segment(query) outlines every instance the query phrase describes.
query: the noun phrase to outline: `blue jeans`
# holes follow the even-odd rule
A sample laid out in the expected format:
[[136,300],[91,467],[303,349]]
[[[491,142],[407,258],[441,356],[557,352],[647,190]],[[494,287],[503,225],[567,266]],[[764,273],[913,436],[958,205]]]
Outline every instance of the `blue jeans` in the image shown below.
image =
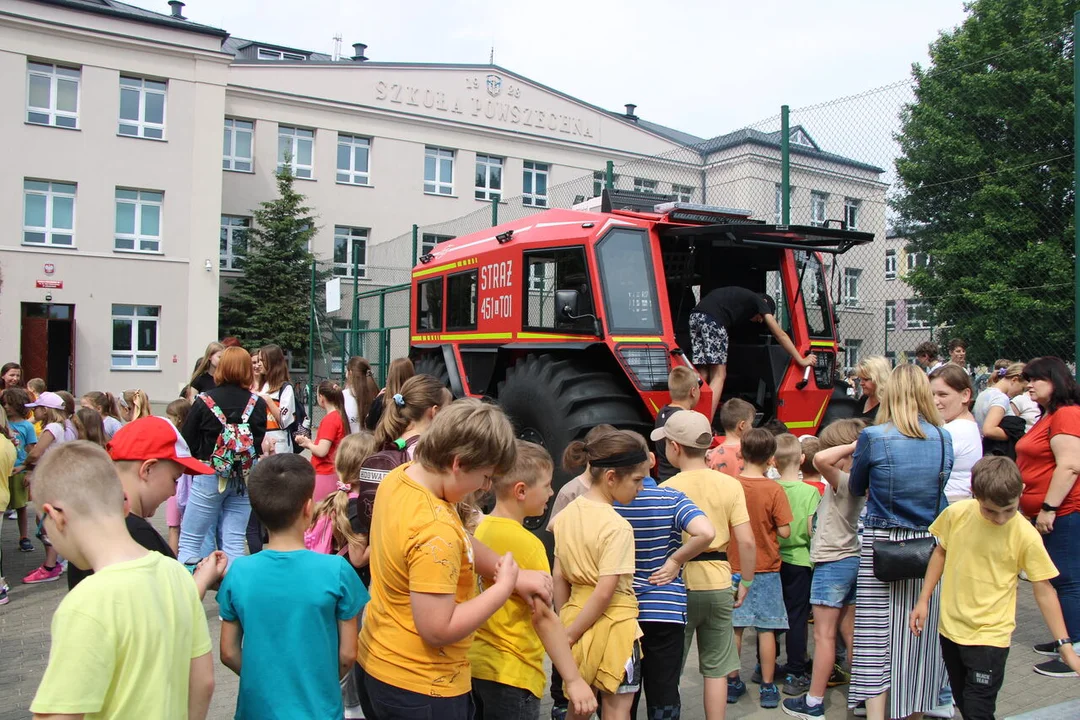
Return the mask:
[[1050,580],[1058,595],[1068,633],[1074,643],[1080,641],[1080,554],[1076,547],[1080,540],[1080,513],[1072,513],[1055,518],[1053,532],[1043,536],[1044,545],[1050,557],[1060,574],[1055,578]]
[[178,558],[182,563],[190,563],[204,556],[206,538],[219,527],[221,547],[231,563],[234,559],[245,554],[245,535],[251,510],[246,488],[234,480],[230,480],[223,493],[218,491],[218,477],[214,475],[200,475],[193,478],[189,499],[181,524]]

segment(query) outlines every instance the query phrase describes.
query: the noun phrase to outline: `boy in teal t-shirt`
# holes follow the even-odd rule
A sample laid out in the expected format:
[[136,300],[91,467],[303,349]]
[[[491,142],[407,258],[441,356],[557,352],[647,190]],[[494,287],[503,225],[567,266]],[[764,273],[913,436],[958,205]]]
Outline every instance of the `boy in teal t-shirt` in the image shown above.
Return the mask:
[[810,684],[807,649],[808,645],[808,626],[812,572],[810,549],[813,521],[821,496],[813,486],[802,482],[799,472],[803,457],[800,441],[792,434],[778,435],[774,463],[781,476],[779,481],[788,499],[793,516],[790,537],[778,539],[782,561],[780,575],[789,623],[786,642],[787,654],[785,694],[794,695],[806,692]]

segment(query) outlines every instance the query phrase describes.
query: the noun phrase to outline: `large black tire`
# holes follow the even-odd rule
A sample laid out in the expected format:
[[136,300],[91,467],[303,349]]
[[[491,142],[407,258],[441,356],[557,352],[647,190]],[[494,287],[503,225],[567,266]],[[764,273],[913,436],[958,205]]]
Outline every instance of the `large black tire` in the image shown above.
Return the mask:
[[450,387],[449,374],[444,360],[441,351],[432,351],[418,357],[414,363],[414,367],[416,374],[424,374],[429,375],[435,378],[448,388]]
[[834,386],[833,391],[820,426],[818,432],[837,420],[858,417],[858,406],[855,399],[847,395],[847,384],[838,381]]
[[[555,464],[553,487],[556,493],[574,475],[561,469],[561,460],[566,447],[598,424],[607,423],[621,429],[635,430],[647,437],[654,424],[645,415],[639,398],[609,373],[590,370],[580,361],[559,359],[549,354],[526,356],[507,370],[506,377],[497,387],[498,401],[514,424],[518,437],[545,446],[551,454]],[[528,519],[525,526],[532,530],[546,527],[550,504],[543,517]],[[547,543],[551,534],[540,533]]]

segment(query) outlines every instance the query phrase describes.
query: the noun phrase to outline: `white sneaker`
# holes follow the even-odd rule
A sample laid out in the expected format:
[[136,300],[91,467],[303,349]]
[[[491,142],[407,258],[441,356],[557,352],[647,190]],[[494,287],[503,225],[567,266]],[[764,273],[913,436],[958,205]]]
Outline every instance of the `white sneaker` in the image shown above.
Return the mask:
[[924,712],[924,717],[929,718],[954,718],[954,705],[950,702],[949,704],[940,706],[930,711]]
[[345,707],[344,712],[344,716],[345,720],[364,720],[365,717],[360,706],[353,707]]

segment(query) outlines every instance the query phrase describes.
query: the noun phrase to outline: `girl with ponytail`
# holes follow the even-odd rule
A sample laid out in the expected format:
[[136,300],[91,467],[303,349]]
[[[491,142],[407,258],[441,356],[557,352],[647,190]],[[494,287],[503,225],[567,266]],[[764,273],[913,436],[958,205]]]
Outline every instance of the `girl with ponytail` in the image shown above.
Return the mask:
[[122,426],[120,411],[116,398],[109,392],[92,391],[84,395],[81,399],[81,407],[97,410],[102,418],[106,439],[110,439]]
[[344,405],[344,398],[341,388],[334,382],[327,380],[321,382],[318,387],[318,405],[327,413],[320,424],[315,440],[297,434],[294,439],[299,446],[311,452],[311,462],[317,475],[313,499],[317,503],[336,490],[338,479],[334,467],[334,463],[338,447],[343,439],[350,434],[350,427]]
[[374,379],[369,361],[365,358],[358,356],[354,356],[349,359],[346,370],[346,387],[344,391],[345,405],[352,433],[357,433],[361,430],[369,412],[372,404],[379,391]]

